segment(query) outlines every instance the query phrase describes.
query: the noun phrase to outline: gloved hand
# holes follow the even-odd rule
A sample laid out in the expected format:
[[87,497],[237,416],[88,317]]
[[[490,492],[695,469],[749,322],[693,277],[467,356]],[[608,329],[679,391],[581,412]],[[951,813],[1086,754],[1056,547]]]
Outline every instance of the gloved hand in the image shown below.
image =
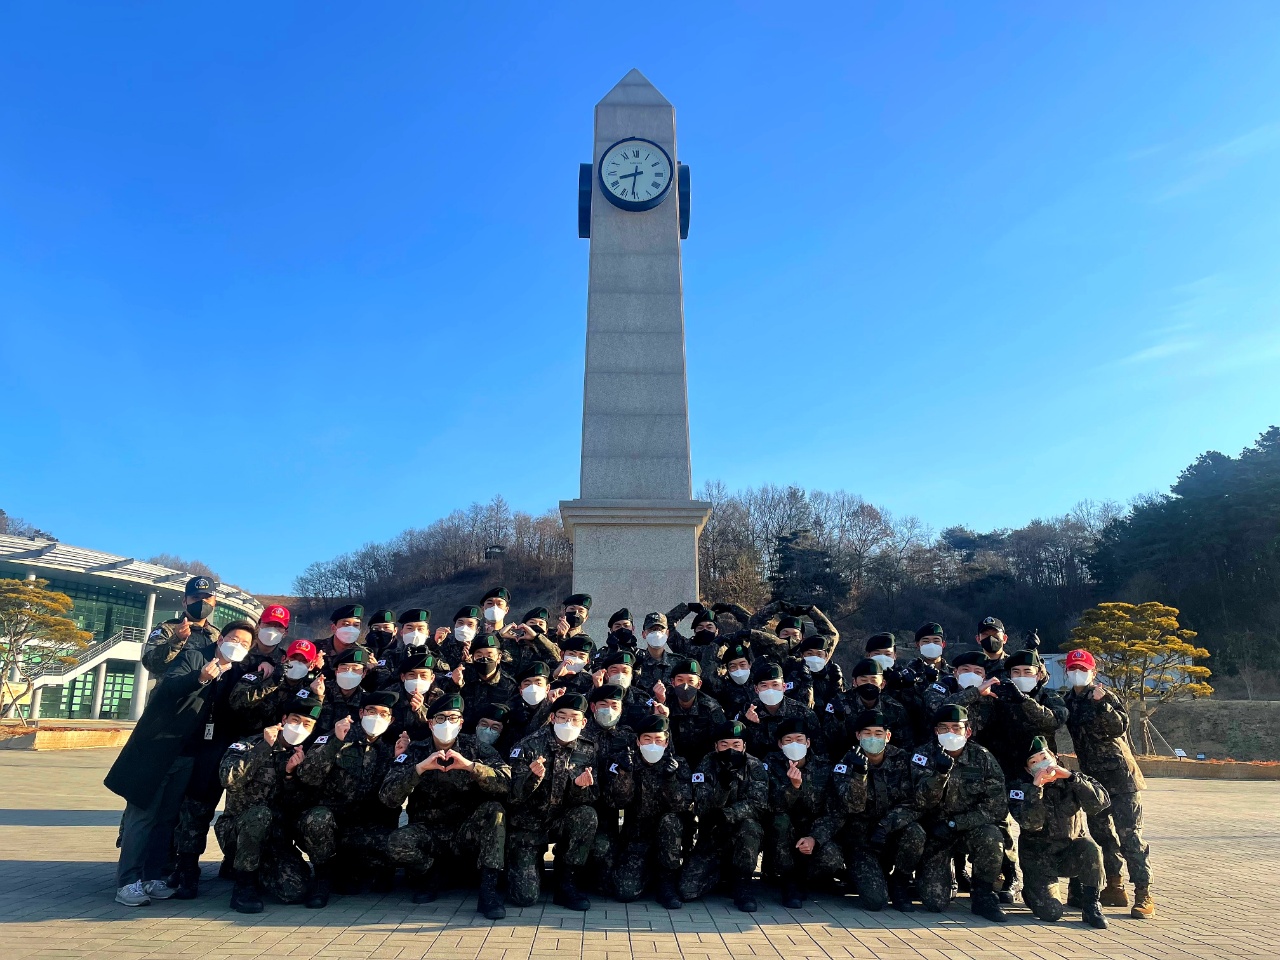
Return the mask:
[[1036,628],[1033,628],[1024,635],[1024,648],[1030,650],[1038,650],[1042,644]]
[[669,748],[657,765],[658,771],[664,775],[670,775],[676,773],[679,768],[679,762]]
[[612,764],[616,765],[618,772],[629,771],[633,770],[633,761],[629,750],[620,753],[612,758]]
[[934,762],[935,769],[939,772],[944,774],[948,773],[954,765],[954,760],[948,755],[943,752]]
[[706,610],[705,606],[699,602],[690,602],[688,605],[689,610],[696,615],[700,615],[707,611]]
[[866,773],[868,769],[868,762],[866,757],[860,753],[854,753],[848,759],[846,764],[850,773],[857,775],[861,775]]
[[939,820],[930,828],[929,836],[940,843],[951,843],[954,839],[956,834],[955,830],[946,820]]
[[925,664],[920,664],[917,668],[917,674],[920,676],[922,684],[926,685],[938,682],[940,674],[937,668],[931,665]]
[[1026,695],[1021,692],[1012,682],[1008,682],[1002,681],[994,686],[994,691],[997,699],[1010,703],[1016,704],[1026,699]]
[[728,612],[729,609],[727,605],[721,602],[717,602],[712,604],[710,609],[715,613],[721,613]]

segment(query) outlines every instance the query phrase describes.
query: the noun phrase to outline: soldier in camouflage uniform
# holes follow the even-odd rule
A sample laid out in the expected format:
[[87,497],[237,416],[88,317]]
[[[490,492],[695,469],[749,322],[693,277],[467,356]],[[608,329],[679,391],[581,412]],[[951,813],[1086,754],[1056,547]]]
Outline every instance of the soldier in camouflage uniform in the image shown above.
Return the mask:
[[231,709],[254,729],[261,729],[277,720],[285,706],[296,701],[300,691],[305,689],[317,703],[322,702],[326,691],[323,674],[317,665],[318,650],[310,640],[295,640],[289,644],[279,668],[267,677],[256,672],[239,674],[229,698]]
[[886,678],[886,689],[900,701],[907,710],[912,729],[912,743],[926,743],[932,736],[932,715],[925,701],[925,695],[931,685],[950,675],[953,669],[943,656],[946,644],[944,629],[937,622],[929,622],[922,625],[914,634],[919,655],[905,664],[896,665],[892,676]]
[[582,736],[596,743],[597,752],[597,768],[600,774],[599,797],[596,804],[598,824],[587,873],[598,891],[610,894],[613,869],[620,855],[619,813],[624,803],[622,791],[626,778],[638,760],[636,736],[632,728],[622,723],[622,702],[624,691],[616,685],[605,684],[593,689],[587,696],[590,718]]
[[558,646],[565,639],[575,636],[586,636],[585,627],[593,601],[589,594],[577,593],[566,597],[562,605],[562,611],[556,622],[548,624],[547,637],[554,644]]
[[556,843],[556,904],[578,911],[590,909],[590,900],[577,888],[576,875],[591,853],[599,818],[594,805],[598,798],[596,744],[580,735],[586,725],[587,701],[582,695],[569,693],[557,699],[551,722],[523,739],[511,750],[512,781],[509,807],[510,825],[507,854],[507,896],[516,905],[531,906],[541,893],[540,869],[548,843]]
[[622,723],[634,728],[635,724],[652,714],[651,696],[642,689],[634,685],[636,658],[636,654],[628,650],[615,650],[598,658],[593,665],[593,675],[598,676],[601,683],[616,685],[623,690],[622,708],[623,712]]
[[491,747],[502,757],[506,757],[515,741],[508,731],[508,723],[511,713],[510,707],[503,704],[489,704],[479,710],[472,727],[468,732],[472,733],[481,745]]
[[738,719],[745,721],[747,750],[753,756],[761,759],[776,748],[778,726],[788,719],[797,718],[805,723],[815,751],[825,753],[825,744],[820,725],[814,713],[798,701],[785,696],[785,682],[781,665],[771,660],[757,660],[753,669],[753,681],[755,697]]
[[971,912],[995,922],[1007,921],[994,888],[999,876],[1004,847],[1001,828],[1008,815],[1004,777],[996,758],[972,739],[965,708],[953,705],[943,707],[935,716],[936,742],[913,752],[912,763],[920,767],[917,801],[929,826],[929,837],[917,882],[922,904],[933,913],[943,911],[950,900],[952,855],[966,853],[972,862]]
[[463,665],[463,681],[461,693],[464,701],[464,724],[471,728],[483,708],[491,704],[509,704],[516,695],[517,687],[514,677],[501,666],[501,639],[495,634],[490,634],[473,640],[470,662]]
[[1084,773],[1074,773],[1058,764],[1044,738],[1036,737],[1028,749],[1024,775],[1009,786],[1009,807],[1020,827],[1019,852],[1025,875],[1023,898],[1038,919],[1052,922],[1060,919],[1064,910],[1053,889],[1062,875],[1079,880],[1082,919],[1093,928],[1106,929],[1108,925],[1098,900],[1103,875],[1101,850],[1085,833],[1085,816],[1096,815],[1110,803],[1105,788]]
[[720,657],[721,670],[713,677],[704,678],[704,690],[712,694],[721,705],[727,717],[738,717],[754,699],[754,688],[751,682],[753,655],[750,647],[739,642],[734,642],[725,647]]
[[[714,612],[698,602],[680,603],[667,613],[672,648],[683,652],[684,656],[699,661],[704,678],[713,676],[718,668],[720,652],[725,645],[720,636],[720,628],[716,621]],[[691,635],[686,637],[678,628],[678,624],[691,612],[695,615],[691,625]]]
[[852,670],[853,687],[843,695],[841,702],[845,709],[836,713],[840,722],[837,728],[835,747],[846,751],[856,744],[856,732],[852,727],[858,715],[865,710],[879,710],[884,716],[900,749],[910,749],[915,741],[911,721],[905,706],[895,697],[885,692],[885,675],[883,667],[870,657],[857,662]]
[[430,622],[431,612],[424,608],[412,608],[401,612],[397,618],[397,636],[378,655],[384,665],[389,684],[396,678],[401,677],[405,671],[404,663],[408,658],[431,652],[430,641]]
[[542,661],[534,661],[516,676],[518,695],[510,702],[511,713],[507,723],[510,738],[518,741],[538,731],[545,723],[554,706],[548,699],[550,670]]
[[286,904],[303,902],[310,884],[310,872],[294,842],[293,826],[302,810],[309,806],[309,793],[295,775],[304,758],[304,744],[314,735],[321,708],[311,697],[286,706],[281,724],[265,728],[262,735],[233,743],[222,760],[219,773],[226,792],[223,815],[214,823],[215,834],[225,854],[232,856],[235,879],[230,906],[241,913],[260,913],[263,909],[258,884]]
[[502,660],[505,669],[513,676],[520,673],[535,661],[543,663],[552,668],[562,660],[562,653],[559,647],[548,635],[548,610],[544,607],[536,607],[526,613],[520,624],[510,625],[501,634],[503,645]]
[[180,618],[164,621],[155,627],[147,637],[141,657],[144,666],[157,681],[162,677],[168,666],[188,644],[212,649],[219,640],[220,632],[209,620],[216,606],[213,581],[203,575],[189,579],[184,589],[184,613]]
[[367,620],[367,631],[363,641],[379,661],[384,661],[388,652],[392,649],[397,638],[397,625],[395,612],[388,609],[380,609],[370,614]]
[[321,667],[325,674],[327,684],[333,688],[335,679],[334,670],[336,658],[347,651],[357,649],[365,651],[366,679],[372,689],[375,679],[371,667],[377,663],[377,657],[369,647],[360,641],[361,627],[365,609],[360,604],[348,604],[335,609],[331,614],[330,635],[313,641],[322,655]]
[[770,816],[766,823],[765,872],[779,878],[783,906],[789,909],[801,909],[810,884],[822,876],[833,877],[839,865],[838,849],[833,856],[823,848],[829,846],[835,831],[827,819],[827,790],[831,767],[826,757],[811,753],[809,737],[802,721],[794,718],[782,722],[777,729],[777,749],[767,755],[764,761],[769,780]]
[[612,791],[625,808],[619,854],[615,861],[610,884],[616,898],[623,903],[637,900],[651,879],[656,881],[655,900],[668,910],[679,909],[683,906],[677,890],[687,823],[692,821],[692,791],[691,774],[687,763],[670,750],[668,723],[663,717],[651,716],[639,721],[637,751],[638,758],[629,769],[616,774]]
[[332,656],[327,662],[326,669],[327,679],[332,678],[332,687],[327,683],[322,712],[319,723],[321,732],[331,731],[339,720],[345,717],[358,722],[366,680],[376,662],[372,653],[367,647],[360,645],[350,647]]
[[751,879],[764,842],[765,823],[769,815],[768,773],[761,762],[746,752],[744,724],[728,720],[716,733],[715,750],[707,755],[691,777],[698,828],[697,839],[683,869],[679,885],[680,898],[687,902],[705,895],[724,877],[732,882],[735,907],[744,912],[753,912],[759,907],[751,888]]
[[643,642],[636,662],[637,684],[641,690],[659,701],[659,691],[670,686],[673,666],[681,656],[670,647],[671,636],[665,615],[658,612],[651,612],[645,616],[642,631]]
[[713,749],[715,733],[725,722],[726,716],[717,701],[702,690],[702,666],[696,659],[683,659],[672,663],[672,687],[663,691],[663,700],[653,704],[653,712],[668,719],[670,749],[686,761],[692,769]]
[[897,911],[913,912],[910,884],[925,850],[926,834],[919,821],[917,778],[924,769],[910,762],[912,754],[892,745],[893,734],[883,713],[874,709],[861,712],[851,723],[857,742],[834,768],[831,780],[830,801],[833,816],[838,818],[838,836],[850,874],[864,908],[879,912],[890,900]]
[[406,656],[399,661],[401,695],[395,704],[390,735],[397,738],[401,732],[407,732],[412,740],[425,739],[428,735],[428,713],[430,705],[446,693],[436,679],[441,664],[432,654],[415,646],[415,652]]
[[439,893],[441,877],[475,864],[481,874],[477,909],[489,919],[502,919],[506,914],[496,885],[503,866],[508,819],[502,805],[511,786],[511,770],[494,749],[479,742],[473,735],[461,734],[463,704],[460,697],[451,693],[431,704],[431,739],[413,743],[396,758],[379,791],[383,804],[397,812],[407,797],[409,824],[393,832],[387,846],[394,860],[408,869],[415,887],[414,903],[432,902]]
[[797,655],[784,662],[784,678],[792,684],[792,696],[811,708],[822,719],[828,705],[837,703],[845,690],[843,673],[839,665],[831,661],[824,636],[814,634],[801,640],[797,648]]
[[[763,657],[781,663],[798,650],[798,645],[805,635],[803,617],[808,616],[814,624],[815,632],[824,639],[824,648],[828,654],[833,654],[839,641],[840,636],[838,631],[822,611],[814,605],[797,605],[782,601],[771,601],[751,616],[747,626],[746,636],[739,635],[738,640],[749,642],[757,658]],[[778,617],[775,631],[771,632],[765,628],[774,618]]]
[[975,640],[986,654],[985,671],[987,678],[1004,678],[1006,674],[1008,654],[1006,650],[1007,636],[1003,622],[993,617],[986,617],[980,622]]
[[327,905],[334,875],[345,884],[341,892],[359,893],[361,877],[367,866],[375,871],[375,892],[388,892],[394,872],[386,841],[398,824],[398,811],[379,803],[378,792],[395,756],[409,746],[409,734],[401,732],[398,742],[391,739],[392,711],[399,697],[394,691],[364,692],[358,724],[343,716],[330,732],[317,737],[297,772],[298,779],[313,790],[318,803],[301,815],[298,825],[299,844],[309,858],[315,875],[305,906],[316,910]]
[[1096,779],[1109,793],[1110,807],[1088,817],[1089,831],[1102,850],[1106,882],[1100,901],[1105,906],[1129,906],[1120,870],[1126,863],[1136,891],[1131,915],[1139,920],[1154,917],[1155,903],[1150,893],[1151,873],[1149,858],[1150,847],[1142,837],[1143,815],[1141,793],[1146,783],[1128,745],[1129,715],[1117,695],[1097,682],[1096,661],[1087,650],[1072,650],[1064,662],[1071,688],[1064,699],[1069,712],[1067,725],[1082,772]]
[[551,674],[553,686],[562,687],[569,692],[578,693],[584,696],[588,696],[596,684],[592,673],[589,669],[595,644],[589,637],[580,636],[566,639],[562,645],[562,661],[553,668]]

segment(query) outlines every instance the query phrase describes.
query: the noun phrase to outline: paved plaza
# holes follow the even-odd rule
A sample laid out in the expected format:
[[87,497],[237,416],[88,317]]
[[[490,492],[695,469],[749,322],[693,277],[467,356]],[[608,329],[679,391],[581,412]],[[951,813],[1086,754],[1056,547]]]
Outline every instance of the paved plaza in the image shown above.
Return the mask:
[[[449,894],[429,906],[414,906],[403,889],[386,896],[336,897],[323,912],[270,904],[260,916],[242,916],[228,909],[229,883],[206,879],[200,900],[129,909],[113,902],[116,827],[122,803],[100,785],[115,750],[48,753],[0,749],[0,959],[36,958],[237,958],[434,958],[438,960],[728,960],[732,958],[947,960],[1014,956],[1034,960],[1280,957],[1280,783],[1151,780],[1146,833],[1153,847],[1159,919],[1129,920],[1126,910],[1108,909],[1112,929],[1092,932],[1074,919],[1051,925],[1037,923],[1021,905],[1003,927],[973,918],[964,898],[945,915],[869,913],[829,895],[817,896],[798,912],[781,909],[770,891],[761,889],[761,911],[749,917],[718,896],[671,913],[647,901],[624,905],[601,900],[584,916],[544,903],[523,910],[510,907],[507,919],[493,924],[474,913],[474,895]],[[204,873],[212,876],[219,851],[211,837]]]

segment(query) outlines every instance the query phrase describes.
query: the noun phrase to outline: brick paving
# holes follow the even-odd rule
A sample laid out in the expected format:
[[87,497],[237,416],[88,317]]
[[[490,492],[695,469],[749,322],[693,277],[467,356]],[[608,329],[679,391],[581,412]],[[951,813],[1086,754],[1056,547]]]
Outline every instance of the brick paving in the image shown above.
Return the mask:
[[[1280,957],[1280,911],[1273,892],[1280,887],[1280,783],[1153,780],[1147,795],[1147,835],[1153,846],[1158,920],[1129,920],[1127,910],[1107,909],[1112,928],[1093,932],[1072,918],[1053,925],[1038,923],[1019,905],[1003,927],[973,918],[964,899],[942,915],[863,912],[853,899],[819,895],[798,911],[786,911],[762,888],[760,913],[744,915],[716,896],[671,913],[647,901],[625,905],[600,900],[585,917],[544,903],[525,909],[510,908],[507,919],[493,924],[474,913],[474,895],[446,895],[433,904],[415,907],[401,889],[388,896],[336,897],[323,912],[269,903],[263,915],[243,916],[228,910],[229,883],[205,879],[200,900],[129,909],[114,903],[115,825],[123,803],[100,786],[115,750],[44,753],[0,749],[0,959],[63,958],[249,960],[256,957],[355,960],[728,960],[783,957],[787,960],[979,960],[1014,956],[1031,960],[1165,960],[1169,958],[1263,958]],[[211,876],[219,852],[211,838],[204,874]]]

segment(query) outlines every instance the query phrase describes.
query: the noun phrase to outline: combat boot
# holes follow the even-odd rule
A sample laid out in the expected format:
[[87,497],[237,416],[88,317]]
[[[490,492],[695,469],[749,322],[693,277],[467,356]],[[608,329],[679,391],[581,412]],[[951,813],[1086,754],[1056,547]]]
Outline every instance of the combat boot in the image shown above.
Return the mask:
[[321,909],[327,906],[329,902],[331,889],[331,866],[328,862],[315,866],[315,874],[310,886],[305,904],[308,909]]
[[396,880],[396,868],[390,865],[380,864],[374,869],[371,891],[375,894],[387,894],[394,891]]
[[893,877],[890,881],[890,893],[892,906],[899,912],[910,913],[915,911],[912,901],[912,896],[909,882]]
[[783,907],[790,910],[801,909],[803,906],[803,898],[799,886],[791,876],[783,878],[782,885],[781,899]]
[[997,896],[991,884],[974,879],[972,883],[971,898],[971,912],[993,922],[1002,923],[1007,922],[1008,917],[1002,909]]
[[555,870],[557,876],[556,889],[553,899],[555,905],[562,906],[575,911],[588,911],[592,905],[590,899],[578,889],[576,882],[577,867],[570,866],[557,863]]
[[733,901],[739,911],[751,913],[758,911],[758,904],[752,889],[752,873],[745,873],[735,877],[733,888]]
[[[1122,877],[1118,875],[1108,876],[1105,888],[1101,891],[1100,898],[1101,905],[1111,907],[1129,907],[1129,902]],[[1068,904],[1074,906],[1078,904]]]
[[1082,920],[1090,926],[1096,929],[1107,929],[1108,923],[1102,912],[1099,900],[1099,890],[1095,887],[1081,886],[1081,897]]
[[231,855],[227,854],[223,858],[219,866],[217,878],[221,880],[234,881],[236,872],[233,863],[233,859]]
[[1149,919],[1155,916],[1155,903],[1150,893],[1149,886],[1135,886],[1134,897],[1135,902],[1131,912],[1131,917],[1137,919]]
[[178,865],[174,875],[176,881],[174,897],[180,900],[188,900],[195,899],[198,895],[199,889],[200,869],[197,855],[185,854],[179,857]]
[[433,902],[438,898],[440,891],[440,885],[437,871],[433,868],[414,878],[414,889],[411,901],[415,904],[424,904]]
[[238,912],[248,914],[262,913],[264,907],[263,902],[257,888],[257,871],[236,871],[235,882],[231,895],[230,906]]
[[1080,884],[1078,879],[1074,877],[1068,881],[1068,890],[1066,902],[1066,906],[1073,908],[1079,909],[1083,907],[1080,890],[1081,890]]
[[663,908],[670,910],[682,909],[683,903],[679,896],[677,891],[674,871],[662,871],[657,880],[657,887],[655,899]]
[[490,868],[481,868],[480,883],[477,906],[477,910],[490,920],[499,920],[505,918],[506,912],[502,897],[497,890],[499,870]]

